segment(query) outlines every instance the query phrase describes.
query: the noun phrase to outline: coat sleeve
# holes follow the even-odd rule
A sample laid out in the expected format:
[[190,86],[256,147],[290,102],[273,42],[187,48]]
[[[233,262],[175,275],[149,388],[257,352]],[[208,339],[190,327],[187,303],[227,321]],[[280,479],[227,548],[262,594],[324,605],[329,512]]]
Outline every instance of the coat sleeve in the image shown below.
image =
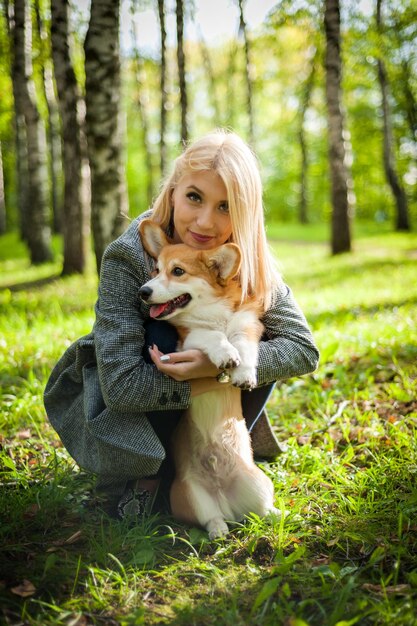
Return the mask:
[[106,405],[113,410],[130,413],[187,408],[190,403],[190,384],[186,382],[178,382],[158,371],[154,365],[145,363],[142,354],[145,334],[144,325],[145,314],[138,293],[141,286],[149,277],[140,240],[128,234],[111,243],[103,256],[94,330],[97,364],[101,388]]
[[260,386],[274,381],[310,373],[318,367],[319,352],[315,344],[305,317],[294,298],[292,292],[287,286],[283,285],[281,293],[277,296],[273,305],[264,315],[262,319],[265,329],[264,337],[259,346],[258,377],[258,382]]

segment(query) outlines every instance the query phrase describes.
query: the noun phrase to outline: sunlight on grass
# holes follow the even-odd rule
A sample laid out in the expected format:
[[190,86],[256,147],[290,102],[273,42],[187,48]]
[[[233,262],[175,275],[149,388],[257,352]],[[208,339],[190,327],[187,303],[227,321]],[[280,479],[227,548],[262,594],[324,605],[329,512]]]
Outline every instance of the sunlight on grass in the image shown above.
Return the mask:
[[181,526],[167,515],[157,514],[133,527],[109,518],[102,510],[100,498],[92,491],[93,480],[75,466],[46,420],[41,396],[50,371],[65,348],[81,335],[91,331],[98,281],[92,270],[84,277],[56,278],[51,282],[23,289],[21,284],[60,274],[59,263],[29,269],[24,247],[7,235],[0,257],[1,284],[13,288],[0,290],[0,475],[0,592],[4,623],[43,626],[97,624],[126,626],[168,624],[289,626],[416,625],[415,606],[417,595],[417,437],[417,235],[379,234],[365,230],[356,241],[354,254],[330,258],[322,225],[299,229],[277,226],[271,241],[287,280],[309,319],[323,357],[316,373],[277,385],[267,409],[284,451],[277,460],[262,467],[275,482],[280,516],[266,520],[252,516],[244,523],[235,525],[227,541],[209,542],[205,531]]

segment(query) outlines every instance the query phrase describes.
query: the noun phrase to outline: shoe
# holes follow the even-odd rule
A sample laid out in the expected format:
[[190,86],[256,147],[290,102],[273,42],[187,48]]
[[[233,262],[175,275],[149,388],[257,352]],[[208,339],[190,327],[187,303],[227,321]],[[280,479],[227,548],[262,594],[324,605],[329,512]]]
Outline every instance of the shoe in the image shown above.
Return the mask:
[[118,518],[123,520],[127,518],[131,519],[135,517],[140,518],[151,514],[158,490],[159,486],[159,480],[144,479],[140,479],[136,481],[130,481],[127,486],[117,505],[117,510]]
[[264,409],[255,423],[250,432],[253,451],[255,459],[263,459],[271,461],[275,459],[280,454],[285,451],[285,444],[279,443],[273,431],[266,412]]

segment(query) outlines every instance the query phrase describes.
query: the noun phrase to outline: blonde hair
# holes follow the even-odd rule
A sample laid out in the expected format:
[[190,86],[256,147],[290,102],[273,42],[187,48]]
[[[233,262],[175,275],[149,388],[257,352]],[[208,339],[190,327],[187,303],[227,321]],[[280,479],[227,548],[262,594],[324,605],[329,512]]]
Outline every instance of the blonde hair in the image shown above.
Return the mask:
[[244,299],[253,295],[262,303],[264,310],[270,307],[281,280],[266,238],[262,197],[262,184],[257,159],[247,144],[235,133],[219,129],[203,137],[187,147],[183,153],[175,160],[173,170],[164,183],[160,193],[153,206],[153,219],[165,229],[169,228],[171,222],[172,204],[171,199],[172,193],[180,179],[191,171],[215,171],[221,178],[226,188],[232,229],[231,240],[240,247],[242,255],[242,263],[239,277],[241,282]]

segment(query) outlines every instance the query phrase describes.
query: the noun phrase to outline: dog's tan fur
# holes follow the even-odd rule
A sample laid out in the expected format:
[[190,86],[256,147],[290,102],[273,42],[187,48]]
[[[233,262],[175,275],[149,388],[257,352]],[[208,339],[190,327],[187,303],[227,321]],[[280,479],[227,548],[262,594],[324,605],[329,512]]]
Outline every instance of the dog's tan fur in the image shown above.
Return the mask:
[[[171,245],[160,227],[148,219],[140,223],[140,232],[145,250],[158,261],[159,275],[142,287],[152,292],[147,295],[147,303],[158,305],[184,293],[192,294],[192,302],[166,316],[177,328],[181,339],[179,349],[197,348],[206,353],[212,362],[220,368],[229,368],[235,386],[218,384],[218,389],[194,397],[189,409],[182,418],[173,438],[173,451],[176,474],[170,493],[172,512],[176,518],[190,524],[198,524],[207,529],[211,538],[224,536],[228,531],[226,520],[239,521],[250,512],[263,516],[273,511],[273,486],[271,481],[254,463],[249,434],[242,413],[240,387],[255,387],[258,344],[262,329],[259,319],[259,309],[255,299],[241,303],[241,289],[236,278],[240,265],[240,250],[235,244],[226,244],[212,250],[197,250],[181,244]],[[185,271],[181,276],[174,276],[175,267]]]

